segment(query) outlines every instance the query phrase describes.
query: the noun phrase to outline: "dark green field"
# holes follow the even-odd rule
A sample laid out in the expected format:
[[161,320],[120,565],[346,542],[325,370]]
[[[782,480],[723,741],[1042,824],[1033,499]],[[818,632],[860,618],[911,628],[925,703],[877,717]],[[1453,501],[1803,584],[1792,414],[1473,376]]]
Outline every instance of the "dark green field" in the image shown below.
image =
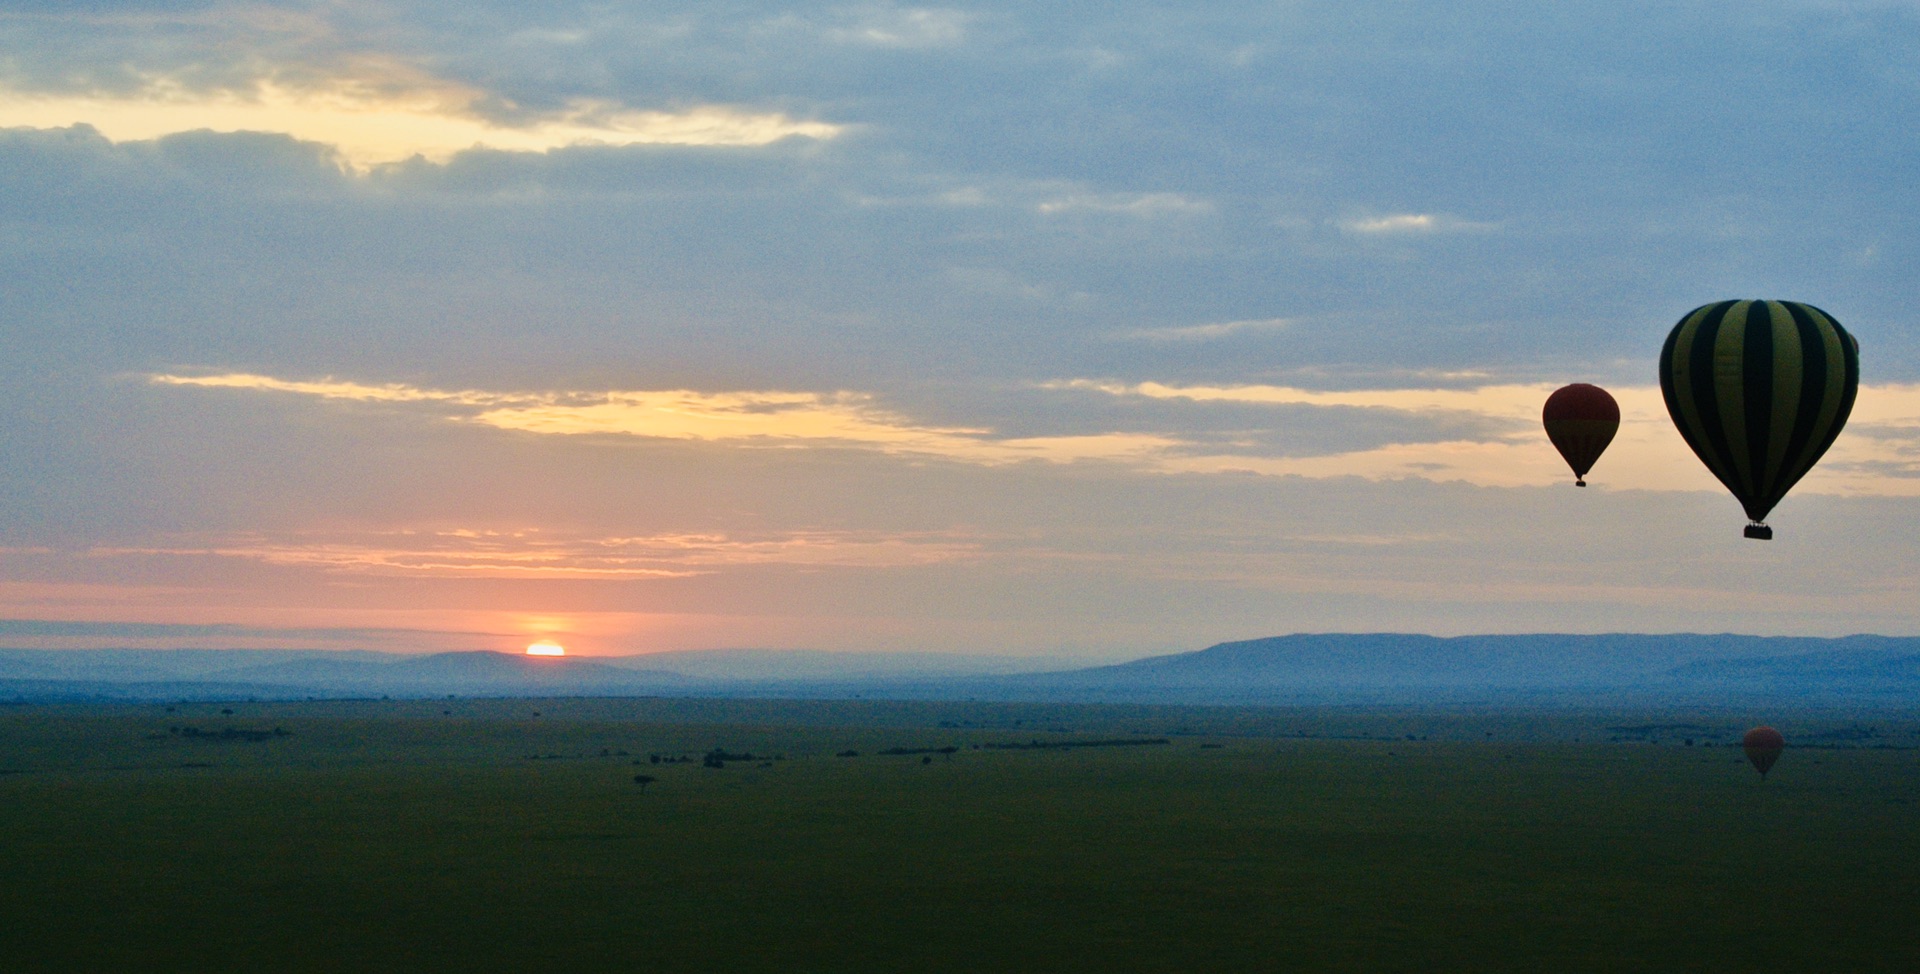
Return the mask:
[[[1772,715],[1795,747],[1763,785],[1732,745],[1748,714],[1507,713],[653,700],[259,704],[26,708],[0,709],[0,968],[10,971],[1382,971],[1920,971],[1920,754],[1915,721],[1870,714]],[[699,759],[713,748],[756,757],[708,769]],[[1167,743],[1032,747],[1162,737]],[[953,754],[876,754],[950,746]],[[650,753],[694,760],[652,765]]]

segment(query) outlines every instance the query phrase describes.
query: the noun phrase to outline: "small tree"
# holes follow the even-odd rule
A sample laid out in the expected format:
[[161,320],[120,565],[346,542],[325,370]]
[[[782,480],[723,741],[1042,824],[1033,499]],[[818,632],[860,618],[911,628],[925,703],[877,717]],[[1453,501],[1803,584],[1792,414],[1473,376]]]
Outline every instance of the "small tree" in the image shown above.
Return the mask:
[[643,774],[634,776],[634,782],[639,785],[644,794],[646,787],[658,779],[653,776]]

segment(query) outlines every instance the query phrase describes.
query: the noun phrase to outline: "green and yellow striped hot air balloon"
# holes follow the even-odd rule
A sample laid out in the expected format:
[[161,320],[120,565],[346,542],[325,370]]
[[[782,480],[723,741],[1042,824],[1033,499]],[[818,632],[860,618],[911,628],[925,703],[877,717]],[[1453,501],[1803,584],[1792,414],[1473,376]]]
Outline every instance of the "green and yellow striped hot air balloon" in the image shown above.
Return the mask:
[[1660,357],[1660,381],[1669,413],[1682,436],[1713,474],[1741,501],[1750,520],[1745,536],[1765,540],[1773,535],[1763,518],[1814,465],[1842,430],[1856,398],[1859,370],[1857,342],[1830,315],[1810,305],[1780,301],[1739,300],[1703,305],[1682,318],[1667,338]]

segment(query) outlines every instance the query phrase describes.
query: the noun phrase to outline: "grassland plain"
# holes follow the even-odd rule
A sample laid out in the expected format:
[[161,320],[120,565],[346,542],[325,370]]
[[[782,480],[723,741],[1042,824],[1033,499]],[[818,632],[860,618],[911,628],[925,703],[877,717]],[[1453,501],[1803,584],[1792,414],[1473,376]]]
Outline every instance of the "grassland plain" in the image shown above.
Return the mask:
[[[1911,971],[1920,968],[1920,757],[1920,723],[1901,715],[1831,712],[1771,715],[1792,740],[1828,745],[1791,750],[1763,785],[1732,746],[1749,714],[1109,707],[1059,705],[653,700],[460,701],[0,708],[0,966],[10,971],[1383,971]],[[983,745],[1162,738],[1165,745],[987,748]],[[714,747],[755,757],[706,768],[698,759]],[[651,753],[695,760],[653,765]]]

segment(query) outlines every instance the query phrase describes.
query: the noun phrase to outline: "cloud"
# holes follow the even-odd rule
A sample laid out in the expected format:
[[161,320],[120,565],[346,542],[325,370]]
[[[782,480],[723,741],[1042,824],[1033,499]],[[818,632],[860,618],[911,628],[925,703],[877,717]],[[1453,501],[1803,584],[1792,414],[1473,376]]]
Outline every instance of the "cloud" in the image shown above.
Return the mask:
[[1200,342],[1216,340],[1248,332],[1262,332],[1287,328],[1293,325],[1297,319],[1287,318],[1266,318],[1193,325],[1138,328],[1114,333],[1117,338],[1155,342]]
[[1428,213],[1404,213],[1371,217],[1347,219],[1340,225],[1349,232],[1365,235],[1411,235],[1453,232],[1470,232],[1487,231],[1497,228],[1496,224],[1463,220],[1450,216]]
[[[347,164],[360,169],[420,156],[439,162],[472,148],[540,153],[575,145],[761,146],[787,139],[832,140],[847,127],[723,97],[622,95],[599,86],[532,86],[515,77],[513,64],[574,64],[609,39],[564,15],[529,24],[478,5],[468,26],[481,34],[456,43],[459,52],[437,50],[400,25],[407,13],[326,3],[298,9],[240,2],[217,9],[124,9],[87,16],[23,15],[0,18],[0,43],[18,54],[0,62],[0,127],[57,128],[88,124],[115,142],[139,142],[192,131],[275,133],[332,147]],[[621,24],[627,43],[670,44],[682,31]]]
[[[1490,487],[1518,487],[1559,482],[1569,477],[1538,426],[1540,406],[1557,384],[1494,385],[1465,389],[1393,389],[1326,391],[1267,385],[1178,387],[1149,382],[1131,385],[1074,380],[1057,387],[1160,400],[1373,410],[1419,415],[1454,413],[1478,416],[1507,431],[1484,439],[1391,443],[1363,450],[1311,456],[1272,457],[1223,454],[1160,457],[1155,461],[1162,470],[1201,473],[1242,472],[1282,476],[1455,481]],[[1849,428],[1795,492],[1856,496],[1920,497],[1920,384],[1863,385]],[[1722,491],[1674,430],[1658,386],[1609,388],[1622,409],[1622,427],[1591,478],[1613,489]]]
[[61,128],[87,124],[115,142],[150,140],[171,134],[198,130],[273,132],[333,147],[348,164],[362,169],[419,155],[438,162],[475,147],[536,153],[577,145],[658,145],[756,147],[791,138],[832,139],[846,127],[727,105],[701,105],[675,111],[635,110],[607,101],[577,98],[560,110],[513,125],[499,123],[470,111],[478,92],[441,89],[394,93],[368,91],[343,81],[330,89],[295,91],[265,82],[252,92],[189,92],[163,82],[135,96],[32,95],[0,90],[0,127]]
[[227,374],[200,376],[152,375],[148,377],[151,382],[161,385],[293,393],[328,399],[339,399],[364,402],[443,402],[467,405],[491,405],[503,402],[536,402],[540,397],[472,391],[448,391],[424,389],[397,383],[374,385],[329,379],[305,381],[276,379],[272,377],[240,373]]
[[293,381],[241,372],[207,376],[153,375],[149,380],[157,385],[285,393],[347,401],[455,407],[443,415],[496,429],[549,436],[622,436],[728,443],[766,448],[803,446],[870,449],[893,454],[938,457],[974,463],[999,464],[1027,461],[1133,460],[1176,445],[1160,435],[1121,433],[995,439],[988,429],[926,427],[878,406],[871,394],[768,391],[709,393],[686,390],[524,393],[434,390],[399,384],[373,385],[335,380]]
[[289,536],[239,535],[186,544],[93,548],[88,555],[101,558],[155,557],[243,559],[276,566],[318,569],[329,573],[482,579],[631,580],[687,578],[726,569],[762,565],[856,568],[896,568],[969,559],[980,555],[980,544],[949,533],[888,533],[876,531],[810,531],[754,536],[725,533],[636,536],[581,536],[534,528],[511,530],[477,529],[406,530],[363,533],[340,532]]
[[1495,385],[1464,389],[1379,389],[1331,391],[1269,385],[1204,386],[1176,386],[1155,382],[1129,384],[1084,380],[1070,380],[1050,384],[1054,387],[1092,391],[1118,396],[1139,396],[1153,399],[1273,405],[1295,404],[1328,407],[1379,408],[1410,412],[1459,411],[1510,420],[1530,418],[1537,420],[1540,404],[1556,387],[1550,384]]
[[848,25],[829,29],[824,33],[828,39],[837,43],[887,48],[913,49],[956,46],[966,40],[968,24],[977,16],[965,11],[943,8],[902,8],[880,6],[852,13]]
[[[149,380],[160,385],[287,393],[335,400],[444,407],[443,416],[495,429],[548,436],[624,436],[730,444],[758,448],[842,448],[991,465],[1029,461],[1118,463],[1148,473],[1252,474],[1314,478],[1415,479],[1493,487],[1535,486],[1567,480],[1561,461],[1539,430],[1539,409],[1555,384],[1493,385],[1461,389],[1381,389],[1330,391],[1271,385],[1199,386],[1071,380],[1041,384],[1047,390],[1176,403],[1379,412],[1429,424],[1449,417],[1476,422],[1488,431],[1470,439],[1427,436],[1352,450],[1274,454],[1270,438],[1257,429],[1217,431],[1202,426],[1104,429],[1058,435],[1007,437],[987,428],[925,425],[879,405],[871,394],[766,391],[709,393],[686,390],[518,393],[436,390],[401,384],[364,384],[337,380],[297,381],[240,373],[203,376],[155,375]],[[1859,496],[1920,496],[1920,385],[1864,386],[1855,417],[1855,434],[1838,441],[1823,464],[1796,489],[1804,492]],[[1657,387],[1615,387],[1611,391],[1622,408],[1622,428],[1593,477],[1614,489],[1720,491],[1673,430]]]
[[1146,218],[1163,215],[1194,215],[1211,213],[1214,207],[1209,202],[1179,193],[1166,192],[1152,193],[1092,193],[1080,192],[1044,199],[1036,205],[1037,212],[1049,215],[1079,212],[1113,213]]
[[1035,213],[1045,217],[1062,217],[1080,214],[1124,216],[1144,220],[1183,216],[1190,217],[1212,214],[1216,209],[1210,201],[1187,193],[1167,191],[1155,192],[1103,191],[1080,181],[1007,179],[986,183],[967,182],[945,185],[936,178],[931,189],[924,185],[907,186],[908,193],[897,197],[863,197],[858,201],[865,206],[932,205],[960,208],[1003,207]]

